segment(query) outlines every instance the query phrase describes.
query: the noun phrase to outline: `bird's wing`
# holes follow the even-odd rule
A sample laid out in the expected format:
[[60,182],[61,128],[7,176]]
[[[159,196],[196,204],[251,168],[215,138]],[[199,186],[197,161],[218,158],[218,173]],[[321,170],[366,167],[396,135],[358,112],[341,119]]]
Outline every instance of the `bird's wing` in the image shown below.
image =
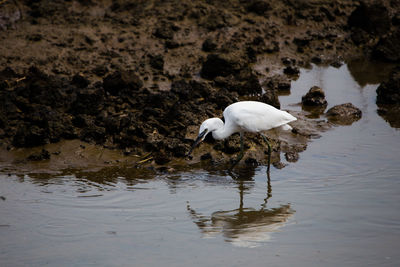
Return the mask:
[[224,117],[226,117],[227,121],[231,121],[245,131],[256,132],[267,130],[281,126],[297,119],[290,114],[284,111],[279,110],[269,105],[263,103],[251,101],[247,101],[245,102],[238,102],[238,105],[234,106],[232,104],[232,108],[226,112],[224,112]]

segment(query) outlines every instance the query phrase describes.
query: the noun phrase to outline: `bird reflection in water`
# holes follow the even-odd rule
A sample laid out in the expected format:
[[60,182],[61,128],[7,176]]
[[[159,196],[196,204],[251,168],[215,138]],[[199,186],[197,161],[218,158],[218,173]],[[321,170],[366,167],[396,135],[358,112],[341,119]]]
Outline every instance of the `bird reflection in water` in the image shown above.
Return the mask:
[[225,241],[232,243],[234,246],[251,248],[260,246],[263,243],[271,240],[271,234],[278,231],[284,226],[295,211],[291,208],[290,204],[282,205],[276,208],[267,209],[267,202],[272,196],[272,191],[269,174],[268,179],[266,197],[261,204],[259,209],[251,208],[245,208],[243,204],[243,198],[244,192],[248,189],[244,180],[238,180],[238,186],[240,197],[240,203],[238,209],[223,211],[217,211],[208,216],[197,213],[188,202],[187,209],[193,221],[199,228],[204,238],[211,238],[221,234],[225,237]]

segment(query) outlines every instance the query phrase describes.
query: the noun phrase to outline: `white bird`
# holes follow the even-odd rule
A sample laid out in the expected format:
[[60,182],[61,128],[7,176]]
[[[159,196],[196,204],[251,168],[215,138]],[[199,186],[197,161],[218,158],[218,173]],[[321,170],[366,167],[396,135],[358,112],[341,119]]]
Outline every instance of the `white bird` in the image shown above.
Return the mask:
[[270,166],[271,148],[266,137],[262,132],[279,127],[284,130],[290,130],[293,128],[287,123],[297,120],[294,116],[285,111],[280,110],[270,105],[261,102],[253,101],[240,101],[226,107],[223,113],[225,124],[220,118],[210,118],[206,120],[201,124],[198,135],[191,149],[187,155],[189,156],[195,147],[204,140],[208,133],[212,133],[213,138],[217,140],[221,140],[226,138],[235,133],[240,133],[240,152],[237,158],[232,164],[231,169],[243,158],[243,152],[244,148],[243,141],[243,132],[260,133],[263,138],[266,142],[268,146],[268,167],[267,171],[269,172]]

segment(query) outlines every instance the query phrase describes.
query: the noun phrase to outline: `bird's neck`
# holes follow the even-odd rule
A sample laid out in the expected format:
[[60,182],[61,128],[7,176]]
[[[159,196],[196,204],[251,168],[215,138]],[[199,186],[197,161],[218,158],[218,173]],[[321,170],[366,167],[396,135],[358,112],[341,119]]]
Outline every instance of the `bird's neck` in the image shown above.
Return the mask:
[[217,140],[221,140],[226,138],[230,136],[231,135],[236,132],[235,129],[230,128],[232,127],[227,127],[225,123],[223,126],[224,127],[218,128],[220,129],[215,130],[212,132],[213,138]]

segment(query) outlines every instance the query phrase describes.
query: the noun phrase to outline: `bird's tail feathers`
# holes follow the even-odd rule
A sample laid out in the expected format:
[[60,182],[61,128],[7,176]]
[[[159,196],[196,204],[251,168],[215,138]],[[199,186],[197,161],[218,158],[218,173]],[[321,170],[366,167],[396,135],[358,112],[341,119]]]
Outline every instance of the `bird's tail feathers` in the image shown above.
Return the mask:
[[292,127],[290,125],[286,124],[283,125],[279,127],[282,128],[280,129],[287,131],[292,130]]

